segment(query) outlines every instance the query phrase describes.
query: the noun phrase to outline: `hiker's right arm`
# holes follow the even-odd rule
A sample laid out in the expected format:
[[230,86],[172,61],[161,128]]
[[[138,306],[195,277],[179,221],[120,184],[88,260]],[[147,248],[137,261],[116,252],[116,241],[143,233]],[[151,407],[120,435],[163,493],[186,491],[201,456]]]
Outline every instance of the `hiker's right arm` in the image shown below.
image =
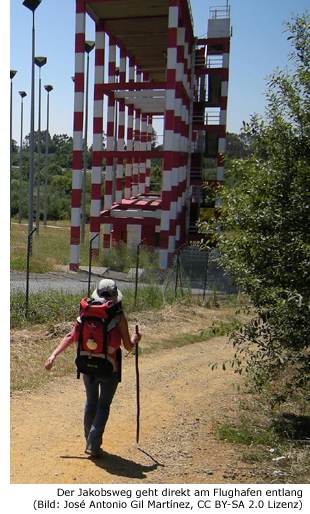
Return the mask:
[[56,357],[65,350],[68,346],[77,341],[77,326],[74,326],[70,333],[67,334],[62,340],[49,357],[45,363],[45,369],[49,371],[52,367],[54,363]]
[[119,328],[121,335],[123,344],[125,348],[128,352],[130,352],[134,349],[136,344],[140,341],[141,337],[141,334],[135,332],[130,338],[128,324],[126,317],[122,313],[121,318],[119,324]]

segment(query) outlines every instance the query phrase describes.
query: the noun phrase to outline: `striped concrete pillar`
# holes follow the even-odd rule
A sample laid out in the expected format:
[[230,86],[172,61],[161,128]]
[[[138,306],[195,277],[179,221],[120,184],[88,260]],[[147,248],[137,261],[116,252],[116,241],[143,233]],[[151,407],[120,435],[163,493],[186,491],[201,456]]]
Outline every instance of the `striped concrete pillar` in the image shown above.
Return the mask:
[[188,137],[187,155],[186,172],[186,184],[184,226],[184,241],[189,233],[190,219],[190,209],[192,190],[190,183],[191,157],[195,140],[196,134],[193,130],[193,105],[195,86],[194,64],[195,62],[195,44],[190,44],[189,32],[187,28],[185,35],[185,55],[187,55],[187,80],[189,96],[189,114]]
[[[146,189],[146,160],[147,159],[144,158],[140,159],[139,174],[139,194],[144,194]],[[147,149],[147,115],[146,113],[142,113],[141,118],[141,139],[140,150],[142,151],[146,151]]]
[[[133,122],[134,108],[131,103],[128,107],[127,130],[127,151],[132,153],[133,149]],[[125,198],[128,199],[132,196],[132,171],[133,167],[132,162],[132,157],[128,157],[126,163],[125,186]]]
[[169,257],[171,258],[181,241],[181,233],[182,221],[181,216],[183,208],[182,202],[183,196],[182,188],[184,188],[184,181],[183,179],[185,167],[186,137],[186,129],[188,98],[185,86],[185,66],[184,62],[185,48],[185,28],[182,26],[183,20],[179,17],[176,38],[176,84],[175,107],[175,119],[174,132],[176,136],[175,145],[175,165],[173,169],[172,178],[170,215],[169,236],[168,247]]
[[134,155],[133,163],[132,186],[132,195],[137,196],[139,192],[139,172],[140,160],[138,152],[140,151],[140,136],[141,116],[141,112],[139,109],[135,109],[134,132],[134,151],[138,153]]
[[[118,127],[117,150],[120,151],[124,151],[124,144],[125,122],[125,102],[122,98],[119,101],[119,110]],[[123,194],[123,180],[124,172],[123,170],[124,166],[122,157],[117,158],[116,175],[115,201],[116,203],[122,202]]]
[[[119,103],[118,132],[117,145],[117,151],[124,151],[125,138],[125,100],[120,98]],[[124,166],[124,158],[117,158],[116,177],[116,181],[115,202],[120,203],[123,197],[123,188]],[[120,50],[120,82],[126,82],[126,52],[122,47]]]
[[[114,124],[115,126],[115,104],[114,95],[110,93],[108,97],[107,120],[107,151],[110,152],[114,151],[115,143]],[[108,154],[106,161],[105,194],[104,197],[104,209],[109,209],[112,207],[113,199],[113,180],[114,164],[112,154]],[[116,59],[116,44],[114,39],[110,36],[109,41],[109,48],[108,79],[108,83],[115,83]],[[104,224],[103,229],[104,233],[103,240],[104,253],[107,254],[110,248],[111,230],[111,224]]]
[[[139,194],[145,194],[146,186],[146,157],[142,157],[144,158],[140,158],[139,175]],[[147,114],[142,112],[141,121],[141,144],[140,148],[142,152],[147,150]],[[149,75],[146,71],[141,76],[141,82],[149,82]]]
[[190,198],[189,193],[190,189],[189,185],[190,177],[191,147],[191,133],[192,111],[192,93],[191,80],[192,78],[190,44],[190,33],[189,35],[188,24],[183,32],[180,36],[184,45],[183,60],[183,85],[185,92],[184,112],[183,135],[183,150],[184,154],[182,162],[182,168],[180,192],[181,198],[179,221],[179,237],[178,242],[180,245],[186,242],[187,227],[186,229],[188,203]]
[[178,121],[177,125],[178,129],[178,148],[179,152],[178,161],[178,166],[176,170],[176,187],[175,194],[176,216],[176,225],[173,232],[175,235],[175,247],[179,246],[181,235],[181,224],[182,202],[182,191],[184,167],[184,159],[183,154],[185,150],[185,134],[186,112],[186,92],[184,87],[185,83],[184,76],[185,72],[184,57],[185,47],[184,49],[185,41],[185,28],[181,26],[177,28],[177,58],[176,79],[178,86]]
[[[132,103],[128,105],[127,130],[127,151],[132,153],[133,149],[133,140],[134,134],[133,135],[134,112],[134,107]],[[133,161],[132,157],[128,157],[126,161],[125,184],[125,198],[128,199],[132,196],[133,166]],[[134,82],[135,76],[135,69],[133,60],[129,57],[129,82]]]
[[[146,151],[151,151],[152,147],[151,145],[152,139],[152,115],[147,115],[146,118],[146,128],[145,143],[145,147]],[[150,190],[150,180],[151,164],[151,160],[152,159],[146,158],[144,162],[145,162],[145,181],[144,192],[145,194],[149,194]],[[150,80],[149,73],[145,72],[143,74],[144,81],[145,81],[149,82]]]
[[223,68],[226,72],[225,80],[222,80],[221,85],[220,109],[219,130],[218,156],[217,159],[217,181],[222,182],[224,181],[224,158],[226,151],[226,136],[227,114],[228,85],[229,71],[229,49],[230,43],[228,38],[225,38],[223,45]]
[[120,63],[119,78],[121,83],[125,83],[126,81],[126,68],[127,56],[126,51],[122,46],[120,49]]
[[169,246],[171,210],[171,206],[173,199],[173,169],[176,165],[177,158],[176,151],[177,146],[175,130],[176,106],[176,80],[177,58],[177,33],[179,14],[179,0],[169,0],[168,31],[167,66],[167,83],[165,113],[164,128],[164,158],[161,201],[162,205],[160,227],[160,244],[159,259],[160,267],[164,269],[168,267],[169,254],[172,250],[170,237],[170,244]]
[[[152,149],[152,136],[153,132],[152,119],[152,115],[148,115],[147,130],[147,140],[146,147],[147,151],[151,151]],[[151,159],[147,158],[146,161],[146,168],[145,189],[145,193],[148,194],[150,193],[150,183],[151,163]]]
[[[103,129],[103,96],[100,92],[100,87],[104,82],[104,66],[105,44],[105,34],[102,21],[96,24],[95,51],[95,68],[94,91],[93,124],[93,139],[92,162],[92,174],[90,224],[90,238],[100,233],[101,192],[102,172]],[[93,255],[99,255],[99,237],[93,241]]]
[[81,213],[81,181],[83,166],[83,128],[84,106],[84,78],[85,56],[84,52],[85,46],[85,0],[76,0],[75,31],[75,70],[74,93],[74,109],[73,132],[73,148],[72,171],[71,215],[70,248],[70,263],[69,267],[71,271],[75,271],[79,268],[80,252],[80,235]]
[[[143,175],[144,169],[144,163],[140,156],[139,157],[137,161],[137,166],[136,171],[138,175],[137,179],[137,183],[136,194],[140,194],[141,190],[141,175]],[[138,125],[139,125],[137,136],[138,151],[141,151],[142,147],[142,113],[140,109],[139,111],[139,121]],[[137,66],[136,71],[136,81],[139,82],[143,82],[143,75]]]
[[131,83],[135,81],[135,66],[134,61],[130,56],[129,59],[129,82]]

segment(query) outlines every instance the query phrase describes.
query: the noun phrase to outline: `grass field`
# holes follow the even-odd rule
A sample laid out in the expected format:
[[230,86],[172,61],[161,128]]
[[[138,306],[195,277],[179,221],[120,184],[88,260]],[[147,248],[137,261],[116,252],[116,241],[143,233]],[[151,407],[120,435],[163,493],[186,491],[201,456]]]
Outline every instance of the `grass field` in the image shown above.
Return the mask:
[[[55,271],[59,270],[58,266],[67,266],[70,261],[70,221],[51,221],[47,227],[40,225],[39,235],[34,232],[33,239],[33,252],[30,261],[30,271],[40,273]],[[26,267],[27,239],[28,228],[25,220],[21,225],[13,221],[11,225],[11,251],[10,264],[11,270],[20,271],[25,271]],[[117,248],[112,248],[109,252],[108,256],[103,256],[101,251],[99,257],[93,257],[92,262],[93,266],[105,266],[115,270],[127,272],[136,265],[136,249],[131,250],[120,244]],[[157,263],[156,256],[151,250],[142,248],[140,254],[140,267],[151,270],[155,268]],[[87,224],[86,233],[85,244],[81,244],[80,265],[88,265],[89,253],[89,227]]]
[[[70,258],[70,245],[69,222],[51,222],[52,226],[45,227],[41,223],[39,234],[34,233],[33,238],[33,249],[32,256],[30,260],[30,271],[40,273],[52,271],[56,271],[58,265],[68,265]],[[11,226],[11,253],[10,262],[11,270],[22,271],[26,270],[27,235],[28,233],[28,228],[26,224],[18,224],[13,222]],[[81,264],[87,265],[88,261],[88,235],[87,233],[86,245],[81,247]],[[94,265],[96,264],[94,258]]]

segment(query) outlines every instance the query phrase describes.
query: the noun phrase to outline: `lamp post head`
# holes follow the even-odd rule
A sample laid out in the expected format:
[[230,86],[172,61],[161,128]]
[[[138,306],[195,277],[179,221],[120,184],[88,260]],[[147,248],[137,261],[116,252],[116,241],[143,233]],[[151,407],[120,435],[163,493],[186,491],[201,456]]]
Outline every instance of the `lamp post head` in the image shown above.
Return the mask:
[[45,85],[44,87],[45,89],[48,93],[53,90],[53,86],[51,85]]
[[75,81],[75,76],[72,76],[71,78],[74,83]]
[[94,41],[86,40],[85,43],[85,49],[86,53],[90,54],[89,53],[91,52],[95,45],[95,42]]
[[23,98],[27,96],[27,93],[24,91],[19,91],[19,96],[20,94],[21,98]]
[[47,57],[39,56],[38,56],[34,58],[34,61],[37,66],[41,68],[41,67],[45,65],[47,61]]
[[10,70],[10,79],[12,80],[16,74],[17,72],[17,70]]
[[23,3],[23,5],[29,9],[34,12],[36,9],[40,4],[42,0],[24,0]]

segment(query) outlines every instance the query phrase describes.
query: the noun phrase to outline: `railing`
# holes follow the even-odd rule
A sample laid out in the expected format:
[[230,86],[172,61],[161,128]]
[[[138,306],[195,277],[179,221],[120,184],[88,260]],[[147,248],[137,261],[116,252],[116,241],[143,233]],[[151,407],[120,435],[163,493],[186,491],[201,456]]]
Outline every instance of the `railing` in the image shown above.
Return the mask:
[[191,170],[190,175],[190,180],[202,180],[202,173],[201,169],[200,171],[195,170]]
[[204,113],[200,114],[194,114],[192,119],[194,123],[201,123],[209,125],[219,125],[220,123],[220,112],[214,113],[208,113],[206,110]]
[[216,68],[222,68],[223,66],[223,58],[222,56],[218,57],[208,57],[207,62],[205,58],[206,57],[202,57],[198,56],[195,60],[195,67],[199,67]]
[[222,68],[223,66],[223,57],[221,56],[211,57],[210,55],[207,60],[207,68]]
[[195,66],[198,67],[204,67],[206,63],[205,56],[197,55],[195,58]]
[[219,6],[211,7],[209,12],[211,13],[209,15],[210,19],[223,19],[230,18],[230,6],[228,5],[226,6]]
[[211,113],[206,113],[206,124],[211,125],[219,125],[220,121],[220,113],[215,113],[209,114]]
[[203,114],[199,114],[193,115],[193,119],[192,117],[194,123],[199,123],[206,124],[206,115],[205,113]]

